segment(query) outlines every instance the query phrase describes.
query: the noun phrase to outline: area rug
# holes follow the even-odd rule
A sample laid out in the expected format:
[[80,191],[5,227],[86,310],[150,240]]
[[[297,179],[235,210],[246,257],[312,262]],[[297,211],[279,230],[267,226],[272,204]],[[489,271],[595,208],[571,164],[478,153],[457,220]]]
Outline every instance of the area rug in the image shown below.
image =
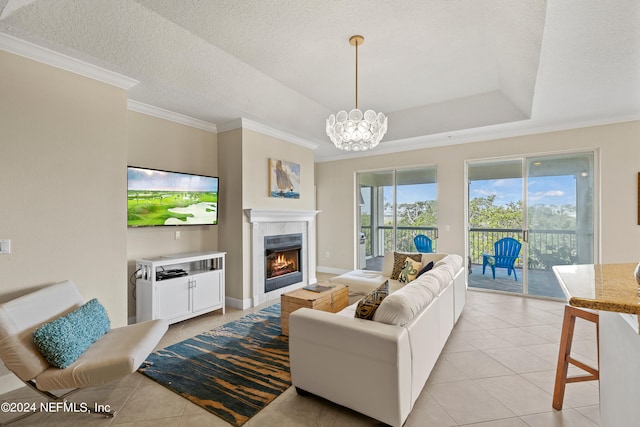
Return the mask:
[[281,335],[280,322],[280,304],[276,304],[197,336],[152,353],[138,371],[196,404],[236,426],[240,426],[266,406],[290,386],[288,338]]

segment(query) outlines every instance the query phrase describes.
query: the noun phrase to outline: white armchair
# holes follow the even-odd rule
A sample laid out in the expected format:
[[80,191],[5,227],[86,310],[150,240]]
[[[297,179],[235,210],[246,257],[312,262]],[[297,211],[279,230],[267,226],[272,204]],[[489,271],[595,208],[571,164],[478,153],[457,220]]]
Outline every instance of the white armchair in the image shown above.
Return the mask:
[[[34,342],[33,331],[42,325],[65,315],[83,305],[84,301],[73,282],[67,281],[40,289],[0,305],[0,358],[7,368],[30,387],[52,400],[61,400],[81,388],[105,384],[135,372],[158,343],[168,328],[167,322],[161,320],[149,321],[110,330],[95,342],[70,365],[62,369],[50,365],[38,350]],[[115,413],[104,413],[112,417]],[[55,393],[63,390],[62,394]]]

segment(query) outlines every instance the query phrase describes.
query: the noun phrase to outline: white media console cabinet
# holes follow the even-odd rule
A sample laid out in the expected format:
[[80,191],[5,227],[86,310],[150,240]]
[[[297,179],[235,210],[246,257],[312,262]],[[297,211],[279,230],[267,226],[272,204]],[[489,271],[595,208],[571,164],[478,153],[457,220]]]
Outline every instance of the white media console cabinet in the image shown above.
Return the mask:
[[137,322],[155,319],[167,319],[170,323],[174,323],[219,309],[224,313],[225,309],[225,252],[199,252],[197,253],[186,253],[136,260],[136,318]]

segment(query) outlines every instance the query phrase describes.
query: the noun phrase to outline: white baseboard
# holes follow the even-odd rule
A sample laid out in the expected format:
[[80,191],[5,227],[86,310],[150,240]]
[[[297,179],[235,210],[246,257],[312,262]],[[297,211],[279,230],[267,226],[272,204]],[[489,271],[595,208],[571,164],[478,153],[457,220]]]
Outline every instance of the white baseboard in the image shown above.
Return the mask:
[[23,382],[12,373],[5,374],[7,375],[0,376],[0,395],[13,391],[25,386],[25,383]]
[[225,297],[225,306],[227,306],[243,310],[250,308],[252,306],[252,302],[250,298],[248,299],[238,299],[229,297]]

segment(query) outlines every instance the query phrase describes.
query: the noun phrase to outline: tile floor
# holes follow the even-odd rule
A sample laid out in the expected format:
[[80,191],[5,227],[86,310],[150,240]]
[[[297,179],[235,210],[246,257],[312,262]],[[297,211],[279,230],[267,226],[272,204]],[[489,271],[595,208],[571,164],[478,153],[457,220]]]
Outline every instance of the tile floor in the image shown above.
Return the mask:
[[[405,426],[434,427],[458,426],[525,427],[575,426],[584,427],[599,425],[598,382],[568,383],[563,412],[552,410],[551,404],[563,307],[563,303],[469,290],[467,304]],[[108,419],[92,414],[55,413],[51,414],[38,414],[18,422],[13,426],[107,426],[136,427],[229,426],[226,422],[191,403],[140,374],[135,373],[117,383],[80,392],[69,399],[91,405],[96,401],[108,404],[118,410],[116,418]],[[291,387],[247,423],[246,427],[269,426],[309,426],[320,427],[381,425],[370,418],[314,397],[299,397]],[[225,315],[211,314],[173,325],[161,343],[161,348],[242,316],[250,312],[228,309]],[[592,324],[579,319],[574,338],[574,355],[596,366],[597,356],[595,330]],[[0,402],[38,402],[37,395],[26,387],[0,396]],[[8,420],[6,414],[0,414],[0,422]]]

